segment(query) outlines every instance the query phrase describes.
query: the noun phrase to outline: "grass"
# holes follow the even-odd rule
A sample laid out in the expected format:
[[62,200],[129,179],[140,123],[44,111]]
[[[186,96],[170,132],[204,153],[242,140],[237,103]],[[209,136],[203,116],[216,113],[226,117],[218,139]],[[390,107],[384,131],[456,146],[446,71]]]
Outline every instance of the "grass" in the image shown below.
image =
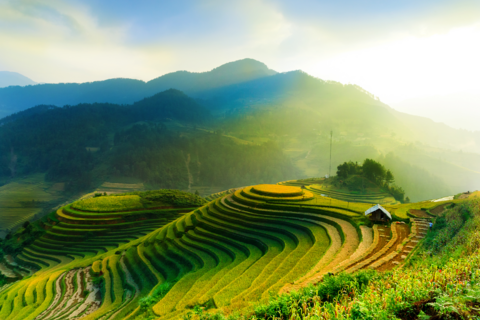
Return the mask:
[[103,196],[80,200],[72,204],[72,207],[75,209],[94,212],[106,212],[125,211],[129,210],[142,209],[143,207],[140,196],[136,195],[126,195],[122,196]]
[[323,194],[330,198],[333,198],[338,200],[342,200],[346,202],[366,203],[387,205],[385,204],[394,204],[398,202],[389,194],[378,190],[366,192],[365,194],[353,191],[342,189],[338,189],[338,190],[320,185],[314,185],[316,184],[305,187],[309,190],[314,193],[319,195]]
[[[2,229],[11,229],[30,219],[34,216],[42,211],[43,205],[53,201],[59,201],[62,197],[61,193],[52,189],[53,183],[44,182],[44,174],[36,174],[25,178],[18,178],[0,187],[0,225]],[[36,202],[32,206],[32,199]]]
[[425,210],[432,209],[440,205],[448,203],[457,203],[463,200],[450,200],[448,201],[434,202],[428,201],[420,202],[416,203],[404,204],[393,206],[385,206],[385,210],[386,209],[391,212],[396,216],[401,219],[409,219],[409,210],[412,209]]

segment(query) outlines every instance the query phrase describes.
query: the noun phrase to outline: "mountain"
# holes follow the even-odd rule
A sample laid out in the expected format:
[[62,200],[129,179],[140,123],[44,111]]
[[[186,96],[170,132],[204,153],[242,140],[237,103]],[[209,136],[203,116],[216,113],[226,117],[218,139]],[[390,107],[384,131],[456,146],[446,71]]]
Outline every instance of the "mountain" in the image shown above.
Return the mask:
[[27,77],[15,72],[1,71],[0,72],[0,88],[2,88],[12,86],[24,86],[33,85],[37,84],[37,83]]
[[[197,93],[196,97],[215,114],[219,115],[218,127],[229,135],[256,142],[262,137],[275,141],[294,162],[301,173],[301,177],[323,176],[329,173],[329,154],[330,132],[333,131],[332,169],[347,160],[362,161],[366,158],[372,158],[382,162],[387,154],[398,157],[396,176],[409,177],[402,180],[402,185],[412,200],[417,201],[448,195],[458,190],[474,190],[479,188],[480,174],[480,145],[477,134],[462,130],[458,130],[422,117],[405,114],[392,109],[358,86],[320,80],[300,71],[294,71]],[[418,189],[419,184],[427,187]]]
[[221,86],[234,84],[276,74],[273,70],[268,69],[266,65],[252,59],[245,59],[225,64],[208,72],[196,73],[180,71],[164,75],[148,82],[131,79],[116,79],[78,84],[74,83],[58,84],[44,84],[26,87],[16,87],[0,88],[0,118],[8,115],[40,104],[60,106],[84,103],[106,103],[129,104],[168,89],[173,88],[183,91],[188,94],[211,89]]
[[4,118],[0,123],[0,182],[37,173],[45,173],[45,181],[65,183],[65,190],[69,192],[83,191],[102,183],[111,176],[142,181],[150,187],[189,189],[193,186],[220,186],[227,189],[231,184],[248,185],[256,181],[273,182],[293,178],[295,170],[292,163],[284,156],[279,147],[272,143],[254,144],[204,129],[212,120],[209,111],[181,91],[170,89],[129,105],[100,103],[61,107],[49,106],[37,106]]
[[[393,134],[407,142],[420,142],[440,148],[480,153],[480,144],[478,140],[478,134],[452,128],[442,123],[438,123],[424,117],[416,116],[400,112],[379,101],[371,94],[356,85],[345,85],[331,81],[326,81],[313,77],[302,71],[292,71],[241,83],[203,91],[193,95],[197,98],[215,114],[225,114],[233,120],[251,113],[262,113],[262,117],[251,120],[265,122],[272,117],[271,113],[274,108],[276,121],[287,121],[275,127],[285,131],[288,125],[293,130],[305,131],[307,126],[312,131],[320,122],[322,127],[316,129],[321,130],[344,132],[357,138],[357,134],[366,135],[374,138]],[[293,118],[291,114],[281,116],[285,113],[294,113]]]
[[[17,90],[18,95],[9,97],[14,101],[29,99],[34,106],[37,100],[50,101],[51,104],[33,108],[0,120],[0,125],[13,121],[22,134],[4,129],[0,131],[0,140],[4,140],[2,151],[6,154],[11,153],[10,140],[17,134],[30,137],[24,141],[27,146],[41,135],[32,129],[39,127],[32,121],[42,121],[52,127],[47,133],[61,127],[56,136],[44,135],[46,141],[56,141],[57,146],[65,145],[68,138],[84,149],[92,147],[107,150],[113,143],[110,138],[138,122],[161,123],[189,140],[193,147],[184,147],[181,141],[173,138],[166,142],[161,142],[169,133],[150,128],[139,128],[130,132],[135,138],[122,138],[112,152],[118,160],[108,162],[115,168],[115,174],[130,176],[157,184],[171,180],[165,172],[146,157],[152,148],[161,147],[160,143],[167,143],[164,149],[178,155],[168,160],[168,166],[179,171],[170,176],[178,177],[179,185],[168,181],[167,187],[190,185],[180,171],[189,153],[191,166],[197,166],[200,162],[204,170],[190,172],[192,181],[213,182],[226,186],[243,185],[254,178],[240,177],[250,171],[238,163],[219,178],[213,166],[228,165],[209,155],[214,153],[228,158],[239,150],[238,144],[256,145],[271,141],[276,147],[266,147],[260,150],[281,150],[278,157],[279,171],[258,173],[266,181],[274,181],[274,177],[287,177],[296,170],[297,178],[325,176],[331,170],[329,152],[330,134],[333,130],[332,169],[347,160],[362,161],[367,158],[385,161],[385,156],[391,153],[399,172],[394,175],[410,177],[401,181],[408,196],[415,201],[444,196],[465,190],[479,189],[480,176],[480,133],[454,129],[426,118],[401,113],[378,100],[370,93],[357,86],[322,80],[300,71],[277,73],[258,61],[247,59],[226,64],[209,72],[201,73],[178,72],[169,74],[146,83],[129,79],[113,79],[101,82],[82,84],[41,85],[0,89],[0,95]],[[35,161],[19,158],[26,172],[47,171],[55,165],[44,150],[32,157]],[[212,133],[227,144],[234,142],[235,148],[212,151],[214,139],[195,140],[195,136]],[[174,89],[158,95],[154,88],[169,88],[173,86],[186,88],[188,95]],[[83,101],[78,106],[56,109],[62,101]],[[143,142],[149,146],[137,155],[134,144]],[[4,175],[8,175],[8,156],[2,158]],[[47,176],[63,179],[68,169]],[[94,99],[118,102],[112,105],[107,103],[92,104]],[[58,161],[65,158],[61,148],[55,152]],[[206,148],[195,150],[195,143],[206,144]],[[15,152],[23,148],[16,137]],[[50,119],[53,114],[62,114],[64,118]],[[146,136],[148,132],[159,139],[154,141]],[[175,149],[171,142],[179,143],[183,146]],[[163,154],[155,154],[160,164]],[[125,105],[117,101],[136,101]],[[243,156],[238,156],[245,162],[249,151]],[[297,168],[292,170],[286,159]],[[207,177],[204,172],[210,172],[213,176]],[[88,130],[82,130],[80,126],[86,126]],[[45,154],[45,159],[36,155]]]
[[215,88],[222,87],[266,77],[276,74],[277,72],[269,69],[264,63],[251,59],[246,59],[228,63],[216,68],[209,72],[197,73],[193,73],[185,71],[180,71],[168,74],[147,82],[147,87],[151,90],[159,91],[163,88],[175,88],[190,94]]

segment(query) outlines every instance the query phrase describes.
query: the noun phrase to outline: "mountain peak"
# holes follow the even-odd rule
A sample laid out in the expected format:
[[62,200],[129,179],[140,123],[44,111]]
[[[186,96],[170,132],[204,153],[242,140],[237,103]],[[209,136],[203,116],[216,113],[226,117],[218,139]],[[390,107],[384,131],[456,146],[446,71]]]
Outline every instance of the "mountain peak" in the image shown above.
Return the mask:
[[277,73],[277,72],[268,68],[267,65],[259,61],[249,58],[244,59],[235,61],[227,63],[215,68],[211,72],[212,74],[227,73],[234,74],[257,73],[262,73],[266,75],[273,75]]
[[37,84],[37,83],[27,77],[20,74],[16,72],[2,71],[0,71],[0,88],[11,86],[21,86],[32,85]]
[[156,92],[172,88],[177,88],[190,94],[196,92],[236,84],[274,75],[278,72],[269,69],[264,63],[251,59],[244,59],[227,63],[207,72],[195,73],[184,71],[173,72],[152,80],[147,83],[149,87],[154,88]]

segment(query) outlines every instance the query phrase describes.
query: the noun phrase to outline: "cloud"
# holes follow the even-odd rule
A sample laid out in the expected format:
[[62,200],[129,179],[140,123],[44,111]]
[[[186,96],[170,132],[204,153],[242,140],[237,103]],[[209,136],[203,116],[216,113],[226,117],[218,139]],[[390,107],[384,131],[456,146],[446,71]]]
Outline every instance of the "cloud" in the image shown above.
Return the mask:
[[[207,0],[203,1],[181,0],[175,2],[107,0],[102,1],[28,0],[0,1],[0,69],[20,72],[40,82],[81,82],[117,77],[129,77],[146,80],[177,70],[207,71],[223,63],[248,57],[258,59],[278,71],[302,69],[322,78],[358,83],[381,97],[391,95],[387,87],[376,84],[372,77],[394,79],[399,73],[405,79],[405,70],[412,70],[412,65],[426,74],[422,79],[436,72],[429,55],[438,56],[435,50],[440,50],[444,66],[456,75],[454,58],[462,56],[461,52],[450,50],[450,58],[440,44],[434,46],[431,37],[446,35],[455,28],[472,26],[480,14],[480,5],[477,1],[459,0],[454,2],[441,0],[431,1],[358,1],[348,0],[340,2],[309,0],[288,1],[256,0],[233,1]],[[463,39],[460,46],[474,52]],[[406,63],[404,69],[396,67]],[[452,43],[453,33],[447,43]]]
[[147,53],[130,49],[122,44],[127,30],[127,26],[106,27],[100,28],[97,22],[88,9],[80,4],[53,0],[49,1],[21,1],[4,1],[0,3],[0,40],[2,51],[0,66],[4,68],[23,73],[39,81],[48,82],[86,81],[114,75],[121,76],[123,70],[128,74],[140,61],[149,58]]

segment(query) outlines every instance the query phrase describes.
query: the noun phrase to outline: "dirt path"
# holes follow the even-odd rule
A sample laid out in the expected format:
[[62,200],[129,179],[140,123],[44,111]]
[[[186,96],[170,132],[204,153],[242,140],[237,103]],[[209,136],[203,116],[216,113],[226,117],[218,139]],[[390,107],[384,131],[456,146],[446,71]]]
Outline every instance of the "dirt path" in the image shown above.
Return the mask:
[[[81,270],[77,270],[77,272],[75,276],[72,280],[72,287],[67,289],[67,291],[66,295],[68,295],[66,300],[67,300],[62,309],[58,311],[56,315],[57,317],[62,316],[66,314],[69,314],[75,306],[77,304],[82,300],[83,290],[84,290],[82,280],[83,269],[79,269]],[[73,286],[73,285],[75,281],[77,285],[77,288],[75,292],[73,292],[74,287]]]
[[349,273],[353,271],[358,269],[363,268],[370,264],[367,260],[371,258],[376,255],[381,249],[385,247],[392,235],[391,233],[391,229],[387,227],[383,226],[380,226],[377,230],[379,235],[378,242],[376,246],[372,252],[356,263],[348,268],[345,272]]
[[[396,251],[398,246],[407,238],[410,233],[410,229],[408,225],[406,224],[396,224],[397,236],[397,240],[387,252],[378,259],[380,259],[387,256],[392,253]],[[395,267],[395,266],[399,264],[399,260],[402,259],[403,254],[400,253],[393,259],[385,263],[378,268],[376,269],[379,271],[386,271],[391,269]]]
[[7,266],[5,263],[1,262],[0,263],[0,274],[8,278],[15,278],[17,277],[15,273],[8,267]]
[[60,302],[57,305],[50,313],[46,315],[46,319],[52,319],[60,315],[61,311],[63,310],[65,305],[69,300],[73,294],[74,285],[73,284],[73,278],[75,274],[76,270],[71,270],[66,273],[65,277],[65,293],[62,298]]
[[85,290],[89,292],[87,296],[80,305],[80,306],[68,315],[67,319],[79,319],[99,309],[101,303],[100,294],[100,288],[93,285],[92,279],[90,273],[90,267],[85,268],[83,273],[85,277],[86,286]]
[[62,296],[62,287],[61,283],[66,274],[67,273],[62,273],[57,279],[55,283],[55,296],[52,302],[48,308],[46,310],[36,317],[36,319],[41,319],[47,316],[46,320],[51,314],[53,309],[56,307],[60,300]]

